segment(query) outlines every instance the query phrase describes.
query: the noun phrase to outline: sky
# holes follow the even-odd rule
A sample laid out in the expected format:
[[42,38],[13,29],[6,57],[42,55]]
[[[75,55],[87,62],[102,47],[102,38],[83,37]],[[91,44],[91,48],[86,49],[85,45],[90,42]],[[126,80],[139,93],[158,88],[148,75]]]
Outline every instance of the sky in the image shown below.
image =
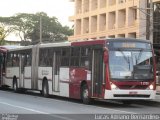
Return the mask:
[[1,0],[0,3],[0,16],[6,17],[11,16],[17,13],[32,13],[43,12],[47,13],[50,17],[53,16],[57,17],[60,23],[63,25],[71,26],[71,22],[68,21],[69,16],[73,16],[74,12],[74,2],[70,2],[70,0]]
[[[7,17],[15,15],[17,13],[32,13],[43,12],[47,13],[47,15],[51,17],[54,16],[59,19],[57,20],[64,26],[66,25],[70,27],[74,24],[73,23],[69,21],[69,16],[73,16],[74,14],[74,2],[70,2],[70,0],[1,0],[0,3],[0,16],[5,17]],[[17,35],[13,34],[11,34],[5,39],[10,40],[15,40],[15,39],[19,41],[21,39],[15,36]]]

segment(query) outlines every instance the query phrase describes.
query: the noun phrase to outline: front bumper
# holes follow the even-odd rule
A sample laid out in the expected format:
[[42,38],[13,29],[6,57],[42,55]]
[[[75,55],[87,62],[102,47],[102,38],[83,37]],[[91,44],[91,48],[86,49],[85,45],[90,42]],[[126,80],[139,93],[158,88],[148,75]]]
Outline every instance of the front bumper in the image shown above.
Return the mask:
[[116,99],[125,100],[129,100],[133,99],[134,101],[134,99],[145,100],[151,100],[155,99],[156,93],[156,91],[152,90],[105,90],[104,100],[105,99]]

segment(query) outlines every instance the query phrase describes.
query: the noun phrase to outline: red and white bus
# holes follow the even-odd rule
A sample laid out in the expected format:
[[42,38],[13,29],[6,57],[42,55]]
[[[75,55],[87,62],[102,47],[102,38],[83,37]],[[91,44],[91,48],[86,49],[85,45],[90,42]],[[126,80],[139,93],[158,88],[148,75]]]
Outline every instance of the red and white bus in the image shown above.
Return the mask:
[[99,40],[89,41],[58,43],[41,44],[13,49],[10,49],[7,54],[6,65],[6,72],[5,76],[3,80],[3,84],[13,88],[15,92],[21,88],[25,89],[29,89],[41,91],[44,96],[53,95],[61,96],[66,97],[78,99],[82,99],[85,104],[87,104],[93,99],[107,99],[120,100],[124,101],[126,100],[145,99],[149,100],[155,98],[156,88],[156,72],[154,56],[152,44],[146,40],[131,39],[123,38],[119,38],[117,39],[113,39]]

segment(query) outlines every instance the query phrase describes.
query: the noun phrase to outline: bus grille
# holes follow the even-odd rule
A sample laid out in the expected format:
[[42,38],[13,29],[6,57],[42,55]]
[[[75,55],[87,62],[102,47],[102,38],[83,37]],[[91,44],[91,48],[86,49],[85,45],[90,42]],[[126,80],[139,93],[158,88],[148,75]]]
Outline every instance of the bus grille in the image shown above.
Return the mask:
[[151,96],[149,95],[145,95],[141,94],[137,95],[132,95],[120,94],[115,94],[114,97],[134,97],[145,98],[149,98]]
[[145,89],[149,86],[145,85],[122,85],[118,86],[120,89]]

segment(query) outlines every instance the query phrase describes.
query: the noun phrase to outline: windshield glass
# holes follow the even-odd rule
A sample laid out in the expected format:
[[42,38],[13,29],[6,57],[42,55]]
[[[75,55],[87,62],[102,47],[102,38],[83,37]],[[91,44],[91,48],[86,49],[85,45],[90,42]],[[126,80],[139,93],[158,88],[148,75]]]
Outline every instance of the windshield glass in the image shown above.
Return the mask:
[[148,50],[138,49],[140,50],[123,50],[117,49],[119,50],[111,50],[109,53],[109,61],[110,75],[111,79],[117,79],[126,80],[124,79],[133,80],[149,80],[153,79],[153,67],[152,62],[153,64],[152,57],[152,52]]

